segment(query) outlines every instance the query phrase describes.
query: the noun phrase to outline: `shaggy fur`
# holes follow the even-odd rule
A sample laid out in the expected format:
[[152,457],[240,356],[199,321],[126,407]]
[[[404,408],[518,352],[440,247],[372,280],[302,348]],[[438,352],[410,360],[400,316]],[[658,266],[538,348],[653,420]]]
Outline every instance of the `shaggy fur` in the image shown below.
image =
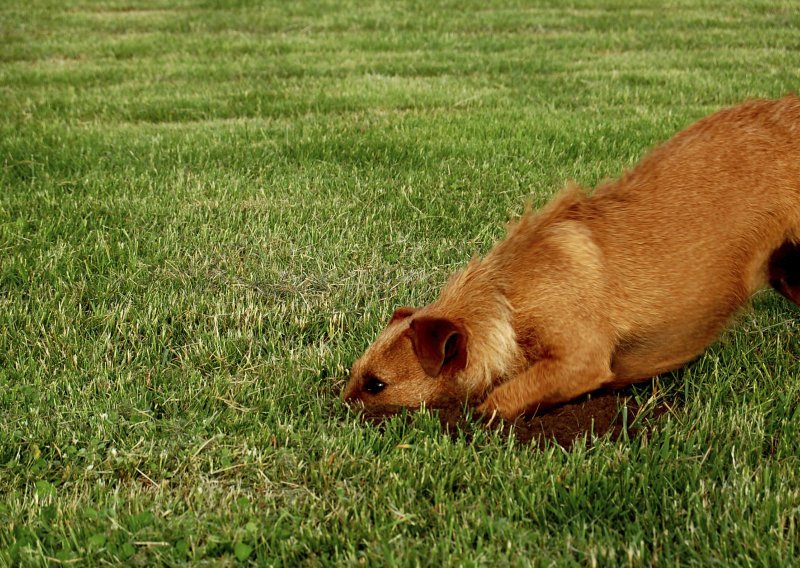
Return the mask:
[[483,260],[475,260],[448,282],[438,300],[420,309],[398,309],[386,330],[355,364],[343,397],[369,405],[436,405],[455,399],[481,405],[478,410],[508,418],[566,401],[602,387],[628,385],[680,367],[703,352],[754,292],[768,284],[800,306],[800,98],[790,95],[776,101],[752,101],[719,112],[692,125],[651,153],[619,180],[603,184],[590,196],[571,186],[538,213],[525,213]]

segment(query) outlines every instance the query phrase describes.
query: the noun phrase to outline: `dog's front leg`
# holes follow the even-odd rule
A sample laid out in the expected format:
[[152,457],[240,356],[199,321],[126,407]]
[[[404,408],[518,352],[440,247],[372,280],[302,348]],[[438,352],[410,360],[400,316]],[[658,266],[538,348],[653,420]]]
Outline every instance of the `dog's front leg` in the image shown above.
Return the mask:
[[491,391],[486,399],[478,408],[479,413],[490,416],[496,414],[507,420],[511,420],[528,411],[535,412],[570,400],[598,389],[612,381],[613,375],[608,364],[608,358],[602,358],[596,362],[588,361],[580,362],[556,359],[547,359],[539,361],[525,371]]

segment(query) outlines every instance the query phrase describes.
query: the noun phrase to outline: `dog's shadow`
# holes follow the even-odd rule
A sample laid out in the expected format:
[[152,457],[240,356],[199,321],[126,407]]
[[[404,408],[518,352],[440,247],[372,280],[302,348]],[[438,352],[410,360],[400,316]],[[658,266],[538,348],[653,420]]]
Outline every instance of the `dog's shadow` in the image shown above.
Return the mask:
[[[471,438],[476,426],[494,428],[522,443],[536,444],[541,447],[553,442],[567,450],[576,444],[588,444],[596,437],[608,436],[611,440],[628,439],[645,435],[661,416],[671,410],[667,403],[649,400],[641,404],[629,389],[621,391],[599,391],[539,414],[521,417],[512,422],[478,416],[467,410],[461,402],[429,409],[438,417],[444,430],[454,437],[463,436]],[[400,416],[411,417],[410,413],[401,407],[383,406],[361,409],[361,416],[368,422],[379,426],[389,418]]]

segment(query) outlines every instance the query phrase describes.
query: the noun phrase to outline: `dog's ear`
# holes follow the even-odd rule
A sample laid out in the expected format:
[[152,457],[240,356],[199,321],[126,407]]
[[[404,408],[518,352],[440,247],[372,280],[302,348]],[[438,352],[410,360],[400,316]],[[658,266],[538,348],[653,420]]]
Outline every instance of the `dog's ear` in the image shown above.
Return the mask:
[[389,325],[399,320],[407,318],[415,313],[419,308],[407,307],[401,307],[396,309],[389,320]]
[[424,371],[431,377],[438,377],[443,370],[454,372],[465,368],[467,359],[466,337],[461,327],[449,319],[426,316],[415,317],[411,322],[409,333],[415,353]]

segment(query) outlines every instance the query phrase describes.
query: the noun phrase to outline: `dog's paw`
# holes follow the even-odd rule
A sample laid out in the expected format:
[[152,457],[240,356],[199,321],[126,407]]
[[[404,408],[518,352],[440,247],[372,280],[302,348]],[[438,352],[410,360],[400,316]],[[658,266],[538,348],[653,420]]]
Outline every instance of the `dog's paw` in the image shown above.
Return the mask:
[[520,414],[509,407],[503,405],[499,402],[497,397],[490,394],[485,401],[478,406],[476,410],[479,415],[489,423],[490,423],[498,419],[509,421],[513,420]]

